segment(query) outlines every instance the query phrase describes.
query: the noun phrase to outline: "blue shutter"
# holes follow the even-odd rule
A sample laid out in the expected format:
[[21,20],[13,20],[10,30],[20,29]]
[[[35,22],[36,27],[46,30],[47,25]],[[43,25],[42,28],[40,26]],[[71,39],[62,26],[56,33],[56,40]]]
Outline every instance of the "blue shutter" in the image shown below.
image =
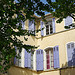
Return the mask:
[[32,31],[36,30],[35,29],[34,20],[32,20]]
[[25,62],[24,60],[25,64],[24,62],[24,67],[28,67],[28,53],[25,49]]
[[54,68],[59,68],[59,47],[57,46],[56,45],[53,49],[54,61]]
[[37,50],[36,53],[36,70],[39,70],[39,64],[38,66],[39,62],[39,53],[38,55],[39,50]]
[[52,20],[53,32],[54,34],[55,32],[55,18],[52,19]]
[[67,44],[67,49],[68,61],[68,66],[72,66],[72,54],[71,43]]
[[25,30],[25,22],[22,21],[22,29]]
[[43,70],[43,50],[39,49],[36,51],[36,69],[39,70]]
[[32,21],[29,20],[29,27],[28,25],[30,31],[31,29]]
[[68,25],[72,24],[72,17],[68,16],[67,18],[66,16],[65,22],[65,26],[70,26]]
[[28,68],[31,68],[31,52],[29,53],[28,51]]
[[[41,29],[44,28],[43,23],[43,21],[40,21],[41,27]],[[44,36],[44,30],[45,29],[41,30],[41,36]]]
[[72,55],[73,53],[72,58],[73,62],[73,66],[75,66],[75,49],[74,47],[73,51]]
[[43,50],[40,50],[40,54],[41,58],[40,63],[41,61],[40,68],[42,71],[44,68],[43,57]]
[[33,52],[35,51],[33,51],[31,52],[31,69],[33,69],[33,54],[35,53],[32,53]]
[[53,54],[54,62],[54,68],[56,68],[56,63],[57,65],[56,58],[56,48],[54,46],[53,50]]
[[34,31],[35,29],[34,20],[30,21],[29,19],[29,30]]
[[56,58],[57,64],[57,68],[59,68],[59,46],[56,46]]

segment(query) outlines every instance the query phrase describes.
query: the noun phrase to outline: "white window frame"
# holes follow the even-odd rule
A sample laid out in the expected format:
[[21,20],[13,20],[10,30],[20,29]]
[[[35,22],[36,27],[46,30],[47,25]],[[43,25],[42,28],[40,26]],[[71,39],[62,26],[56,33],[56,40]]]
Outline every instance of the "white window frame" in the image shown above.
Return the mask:
[[[55,68],[51,67],[51,60],[50,63],[50,69],[47,69],[47,62],[46,53],[47,49],[54,48],[52,47],[48,47],[44,49],[44,70],[53,70]],[[51,52],[49,49],[49,57],[50,55],[49,60],[51,59],[50,51]],[[53,61],[54,61],[54,60],[53,59]],[[54,64],[54,63],[53,62],[53,64]]]
[[66,45],[66,53],[67,63],[67,67],[68,65],[68,58],[67,47],[68,44],[74,43],[74,48],[75,46],[75,41],[69,41],[71,42],[67,42]]
[[[47,22],[49,24],[44,23],[44,29],[45,27],[44,31],[45,35],[44,33],[45,37],[47,35],[53,34],[53,28],[52,19]],[[49,27],[49,34],[46,34],[46,28],[47,24]],[[50,25],[52,25],[52,33],[50,33],[51,29],[50,31]]]

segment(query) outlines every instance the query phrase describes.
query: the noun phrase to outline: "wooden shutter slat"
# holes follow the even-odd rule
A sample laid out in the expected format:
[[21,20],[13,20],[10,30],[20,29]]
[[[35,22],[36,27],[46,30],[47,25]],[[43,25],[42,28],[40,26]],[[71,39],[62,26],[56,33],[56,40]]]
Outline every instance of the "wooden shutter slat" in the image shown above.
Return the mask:
[[[43,23],[43,21],[40,21],[41,27],[41,29],[44,28]],[[44,36],[44,30],[45,29],[41,30],[41,36]]]
[[55,32],[55,18],[52,19],[52,20],[53,32],[54,34]]
[[24,62],[25,65],[23,66],[28,67],[28,53],[25,48],[25,64]]
[[36,52],[36,69],[39,70],[43,70],[43,51],[42,53],[40,52],[44,50],[38,49]]

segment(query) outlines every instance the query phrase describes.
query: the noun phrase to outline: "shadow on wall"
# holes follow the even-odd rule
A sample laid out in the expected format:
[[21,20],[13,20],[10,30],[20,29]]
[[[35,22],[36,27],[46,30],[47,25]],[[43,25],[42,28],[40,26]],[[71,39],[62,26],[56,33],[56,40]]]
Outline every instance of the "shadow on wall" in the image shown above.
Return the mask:
[[26,68],[14,67],[15,66],[11,67],[8,71],[8,75],[38,75],[35,71],[31,72],[33,71]]

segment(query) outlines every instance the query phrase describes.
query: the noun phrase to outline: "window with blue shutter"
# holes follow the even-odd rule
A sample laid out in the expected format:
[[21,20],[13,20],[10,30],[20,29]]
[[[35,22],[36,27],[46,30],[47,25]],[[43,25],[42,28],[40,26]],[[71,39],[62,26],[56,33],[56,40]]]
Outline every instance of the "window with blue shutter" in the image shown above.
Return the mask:
[[31,68],[31,52],[28,52],[28,68]]
[[73,62],[73,66],[75,66],[75,49],[74,47],[72,56]]
[[54,61],[54,68],[59,68],[60,67],[59,64],[59,46],[55,46],[53,49]]
[[46,35],[49,35],[55,33],[55,18],[52,18],[51,20],[45,23],[45,27]]
[[40,21],[41,27],[41,36],[44,36],[44,28],[43,30],[44,26],[43,21]]
[[25,20],[24,22],[22,21],[21,20],[22,25],[22,29],[25,30]]
[[65,18],[65,26],[68,26],[72,24],[72,17],[69,16]]
[[54,64],[53,55],[53,48],[47,48],[46,51],[46,69],[53,69],[54,68]]
[[32,51],[31,54],[31,69],[33,69],[33,63],[34,65],[33,61],[33,57],[34,51]]
[[39,49],[37,50],[36,51],[36,70],[43,70],[43,50]]
[[53,33],[55,33],[55,18],[52,18],[52,23],[53,29]]
[[25,65],[23,66],[31,69],[33,69],[33,57],[34,51],[30,52],[27,52],[25,49],[25,58],[24,56],[25,60],[24,62],[26,63],[24,63]]
[[35,28],[35,24],[34,20],[30,21],[29,19],[29,31],[32,31],[33,34],[35,34],[35,30],[34,32]]
[[72,43],[68,43],[67,46],[67,50],[68,62],[68,66],[75,66],[75,43],[71,42]]
[[24,67],[28,67],[28,53],[25,48],[25,54],[24,59],[25,57],[24,66]]

